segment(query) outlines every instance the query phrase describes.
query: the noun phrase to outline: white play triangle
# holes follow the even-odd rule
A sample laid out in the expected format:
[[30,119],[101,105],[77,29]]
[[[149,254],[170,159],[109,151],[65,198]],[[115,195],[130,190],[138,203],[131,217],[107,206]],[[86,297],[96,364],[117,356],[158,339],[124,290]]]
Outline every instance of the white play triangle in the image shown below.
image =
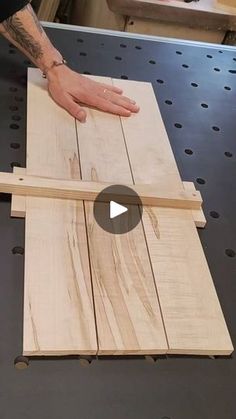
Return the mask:
[[128,209],[126,207],[119,204],[113,201],[110,201],[110,219],[113,219],[118,216],[128,211]]

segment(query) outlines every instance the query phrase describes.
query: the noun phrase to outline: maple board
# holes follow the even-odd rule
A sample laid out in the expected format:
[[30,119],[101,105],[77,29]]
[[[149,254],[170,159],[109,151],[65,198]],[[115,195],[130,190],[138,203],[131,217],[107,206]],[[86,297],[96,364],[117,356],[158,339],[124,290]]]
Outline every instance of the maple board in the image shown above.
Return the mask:
[[[45,198],[19,197],[13,196],[12,215],[26,214],[24,327],[23,350],[25,355],[95,354],[100,355],[165,354],[228,355],[234,350],[196,228],[196,216],[199,223],[204,223],[204,216],[198,210],[151,207],[144,207],[143,219],[133,231],[122,235],[111,235],[100,228],[94,219],[92,202]],[[191,186],[182,182],[176,164],[151,84],[104,78],[94,78],[123,88],[126,95],[135,99],[141,106],[140,113],[126,119],[89,109],[87,123],[80,124],[54,103],[48,95],[45,81],[37,69],[29,69],[28,81],[27,167],[25,173],[31,176],[39,176],[51,178],[127,184],[158,184],[171,193],[188,190]]]

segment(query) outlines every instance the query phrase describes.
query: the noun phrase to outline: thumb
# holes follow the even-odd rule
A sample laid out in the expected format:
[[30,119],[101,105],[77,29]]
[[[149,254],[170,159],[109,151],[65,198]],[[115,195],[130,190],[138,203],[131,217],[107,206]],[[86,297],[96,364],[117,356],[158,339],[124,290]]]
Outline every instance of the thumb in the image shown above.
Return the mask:
[[69,96],[68,97],[64,97],[64,99],[61,104],[71,115],[82,123],[85,123],[86,121],[86,117],[87,115],[85,110]]

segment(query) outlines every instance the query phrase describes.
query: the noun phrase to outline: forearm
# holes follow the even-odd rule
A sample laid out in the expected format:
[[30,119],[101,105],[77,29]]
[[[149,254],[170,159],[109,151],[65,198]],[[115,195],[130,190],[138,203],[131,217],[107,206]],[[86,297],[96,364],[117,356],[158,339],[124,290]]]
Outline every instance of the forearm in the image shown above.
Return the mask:
[[106,85],[95,81],[81,75],[73,71],[68,67],[60,64],[64,63],[61,55],[52,44],[44,31],[31,6],[29,4],[5,20],[0,25],[0,32],[12,43],[34,62],[34,64],[38,67],[46,74],[48,81],[48,89],[55,102],[65,109],[74,117],[84,123],[86,119],[86,110],[81,107],[82,103],[99,109],[108,112],[123,116],[130,116],[132,112],[138,112],[139,109],[135,102],[121,95],[122,90],[110,84]]
[[56,50],[50,41],[37,18],[30,4],[29,4],[21,10],[10,17],[0,24],[0,32],[4,36],[34,62],[34,64],[40,68],[44,72],[51,67],[54,61],[61,61],[63,56]]

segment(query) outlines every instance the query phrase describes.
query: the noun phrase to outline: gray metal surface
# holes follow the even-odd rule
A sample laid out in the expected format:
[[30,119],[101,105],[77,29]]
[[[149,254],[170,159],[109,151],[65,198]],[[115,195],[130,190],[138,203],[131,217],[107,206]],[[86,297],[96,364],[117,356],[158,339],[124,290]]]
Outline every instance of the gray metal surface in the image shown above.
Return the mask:
[[[236,71],[236,50],[230,48],[205,46],[129,38],[100,34],[76,32],[50,28],[48,32],[54,42],[74,69],[95,74],[149,81],[153,83],[163,117],[183,180],[193,180],[203,194],[205,211],[208,221],[207,228],[200,235],[230,332],[235,346],[236,328],[235,297],[236,293],[236,191],[236,75],[228,70]],[[7,419],[203,419],[236,419],[235,383],[236,379],[236,357],[215,359],[192,357],[161,358],[156,364],[150,364],[142,359],[104,360],[94,361],[89,368],[82,368],[76,359],[59,359],[32,360],[29,368],[23,372],[15,370],[13,363],[16,356],[22,352],[23,262],[22,249],[24,245],[24,220],[10,219],[10,204],[5,196],[0,199],[0,359],[0,419]],[[10,171],[13,162],[25,165],[26,78],[27,64],[24,57],[1,38],[0,48],[0,171]]]

